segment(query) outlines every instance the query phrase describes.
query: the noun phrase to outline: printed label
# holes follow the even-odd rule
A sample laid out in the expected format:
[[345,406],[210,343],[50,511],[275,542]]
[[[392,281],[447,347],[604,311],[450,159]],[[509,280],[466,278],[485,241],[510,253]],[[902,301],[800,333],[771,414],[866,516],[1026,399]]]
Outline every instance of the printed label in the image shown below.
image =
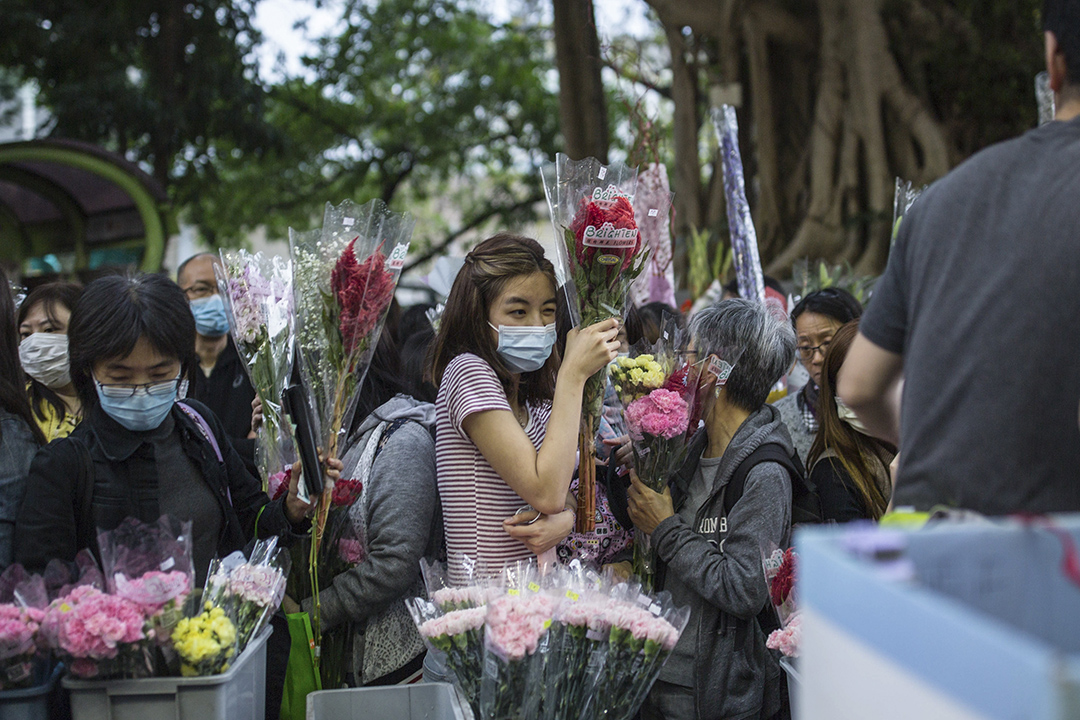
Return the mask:
[[606,255],[601,255],[596,258],[597,262],[606,265],[616,265],[622,262],[622,258],[616,256],[610,255],[604,254]]
[[169,557],[163,561],[160,565],[160,570],[163,572],[170,570],[171,568],[175,566],[175,558]]
[[595,629],[589,629],[586,636],[588,640],[593,641],[599,641],[604,639],[605,635],[603,631]]
[[733,369],[731,364],[719,359],[714,356],[709,359],[708,371],[716,376],[718,385],[725,385]]
[[598,228],[592,224],[585,228],[582,241],[585,246],[591,247],[615,249],[632,249],[637,245],[638,232],[637,228],[615,228],[612,223],[608,222]]
[[579,601],[579,594],[571,590],[566,590],[566,597],[572,601]]
[[519,590],[514,588],[510,588],[507,592],[508,595],[511,596],[515,597],[520,595],[520,591]]
[[649,606],[649,611],[656,616],[660,615],[661,608],[658,604],[654,603]]
[[386,271],[395,271],[403,268],[409,247],[409,243],[401,243],[396,245],[387,260],[385,266]]
[[603,180],[606,176],[607,172],[607,168],[602,166],[599,170],[598,175],[598,179]]
[[622,197],[632,200],[632,196],[622,192],[612,183],[605,188],[601,187],[595,187],[592,193],[592,201],[599,202],[605,201],[610,202],[614,202],[617,198]]
[[527,586],[528,590],[532,592],[537,592],[540,590],[540,586],[534,582],[530,582]]
[[552,623],[553,622],[549,619],[548,619],[544,621],[543,625],[543,629],[545,630],[549,629]]
[[658,209],[653,208],[648,210],[648,217],[657,217],[658,215]]
[[342,225],[345,227],[352,227],[355,223],[355,219],[351,217],[344,217],[342,220]]

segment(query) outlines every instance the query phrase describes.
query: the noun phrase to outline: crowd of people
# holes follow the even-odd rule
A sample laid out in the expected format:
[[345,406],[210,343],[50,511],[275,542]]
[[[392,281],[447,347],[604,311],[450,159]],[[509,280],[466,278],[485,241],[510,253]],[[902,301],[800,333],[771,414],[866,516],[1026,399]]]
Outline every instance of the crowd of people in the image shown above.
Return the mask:
[[[866,309],[849,293],[836,287],[809,293],[788,310],[782,293],[764,304],[738,297],[735,287],[686,315],[660,302],[629,310],[626,317],[573,328],[551,261],[534,239],[500,232],[473,247],[454,281],[436,330],[428,320],[430,306],[392,307],[359,392],[359,407],[336,458],[326,458],[326,480],[362,479],[365,493],[349,515],[367,541],[367,556],[320,593],[323,628],[350,622],[357,628],[348,681],[357,686],[447,679],[438,652],[426,652],[403,600],[422,593],[421,560],[445,559],[451,580],[527,558],[562,563],[578,558],[626,575],[634,529],[649,535],[657,557],[656,585],[691,610],[691,620],[640,713],[643,718],[774,718],[789,712],[779,663],[765,646],[762,547],[786,548],[798,522],[877,521],[895,505],[928,510],[941,503],[991,514],[1080,510],[1080,490],[1068,471],[1080,463],[1077,405],[1080,375],[1068,372],[1080,341],[1072,310],[1080,300],[1080,255],[1074,246],[1080,215],[1075,178],[1080,157],[1080,93],[1067,79],[1080,76],[1080,14],[1075,3],[1048,3],[1047,62],[1060,120],[977,155],[927,191],[904,219],[885,274]],[[16,305],[14,294],[0,291],[0,566],[18,562],[32,572],[96,546],[97,530],[115,528],[126,516],[153,523],[161,514],[192,521],[195,576],[201,584],[211,560],[242,548],[251,538],[277,536],[286,544],[309,532],[312,506],[298,496],[299,465],[282,497],[267,497],[253,459],[261,410],[238,355],[214,274],[217,257],[207,252],[182,263],[175,282],[162,275],[106,276],[83,287],[66,281],[40,285]],[[685,328],[696,364],[701,416],[684,464],[660,493],[637,480],[618,403],[609,388],[598,440],[595,531],[576,533],[579,422],[585,381],[642,340],[653,341],[670,322]],[[727,378],[718,377],[708,360],[736,347],[740,358]],[[267,671],[281,674],[290,648],[283,631]],[[285,611],[312,612],[311,601],[285,599]],[[268,684],[271,713],[281,678]],[[794,384],[796,362],[805,370],[806,384]]]

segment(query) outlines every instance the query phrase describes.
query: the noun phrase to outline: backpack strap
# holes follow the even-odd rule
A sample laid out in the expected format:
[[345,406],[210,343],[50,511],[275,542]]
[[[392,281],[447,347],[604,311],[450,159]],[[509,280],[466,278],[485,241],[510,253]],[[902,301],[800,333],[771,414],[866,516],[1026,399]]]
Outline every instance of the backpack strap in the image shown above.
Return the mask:
[[792,457],[779,443],[763,443],[740,463],[726,487],[723,504],[725,513],[729,513],[744,493],[746,480],[751,470],[759,464],[766,462],[775,462],[783,466],[788,472],[793,482],[804,477],[801,461],[796,457]]
[[178,401],[177,405],[196,425],[205,439],[209,442],[213,449],[216,457],[219,464],[224,462],[223,455],[215,436],[205,418],[195,409],[182,401]]

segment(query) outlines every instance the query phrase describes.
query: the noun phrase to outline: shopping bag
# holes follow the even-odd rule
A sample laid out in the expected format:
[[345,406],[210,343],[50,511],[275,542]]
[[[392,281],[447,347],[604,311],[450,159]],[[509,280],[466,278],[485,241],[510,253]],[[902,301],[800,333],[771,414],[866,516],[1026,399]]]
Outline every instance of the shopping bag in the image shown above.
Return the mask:
[[280,715],[281,720],[306,720],[306,700],[309,693],[322,689],[321,680],[315,666],[315,644],[309,616],[306,612],[286,614],[291,643]]

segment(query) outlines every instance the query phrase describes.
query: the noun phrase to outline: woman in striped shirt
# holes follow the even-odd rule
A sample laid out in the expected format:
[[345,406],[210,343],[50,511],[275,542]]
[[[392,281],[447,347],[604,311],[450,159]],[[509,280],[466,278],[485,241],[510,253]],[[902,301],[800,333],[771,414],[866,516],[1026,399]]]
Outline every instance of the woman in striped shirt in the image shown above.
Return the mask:
[[[556,285],[553,266],[535,240],[501,233],[486,240],[469,253],[451,291],[434,345],[432,372],[438,391],[436,406],[436,462],[452,581],[465,581],[464,557],[491,571],[551,549],[573,529],[575,500],[568,490],[574,470],[584,381],[615,358],[619,348],[617,320],[610,320],[568,333],[564,359],[552,351],[555,339]],[[536,510],[518,513],[526,504]]]

